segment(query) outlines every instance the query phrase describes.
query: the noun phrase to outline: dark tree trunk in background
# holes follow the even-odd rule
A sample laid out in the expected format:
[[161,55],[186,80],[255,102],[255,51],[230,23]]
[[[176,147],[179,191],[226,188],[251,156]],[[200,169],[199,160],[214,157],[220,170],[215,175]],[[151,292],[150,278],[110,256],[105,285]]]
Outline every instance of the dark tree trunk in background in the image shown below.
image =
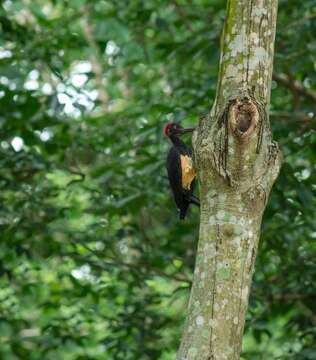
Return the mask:
[[222,41],[219,79],[216,99],[209,116],[201,120],[193,139],[196,166],[200,183],[201,210],[200,233],[193,284],[190,299],[187,319],[176,360],[235,360],[240,358],[245,318],[260,233],[261,220],[271,188],[278,174],[281,162],[278,148],[271,138],[268,114],[272,73],[277,5],[277,0],[228,0],[227,14]]

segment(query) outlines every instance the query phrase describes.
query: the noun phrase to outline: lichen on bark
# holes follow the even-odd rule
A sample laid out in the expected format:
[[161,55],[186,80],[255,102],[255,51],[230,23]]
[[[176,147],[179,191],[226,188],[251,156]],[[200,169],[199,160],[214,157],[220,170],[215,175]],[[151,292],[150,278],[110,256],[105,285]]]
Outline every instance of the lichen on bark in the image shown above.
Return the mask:
[[227,17],[223,33],[221,59],[217,95],[209,115],[201,120],[193,139],[195,163],[200,183],[201,210],[200,235],[187,319],[176,360],[235,360],[240,358],[243,332],[250,288],[260,233],[261,220],[271,188],[278,174],[281,161],[277,144],[272,140],[268,116],[277,7],[277,0],[228,0]]

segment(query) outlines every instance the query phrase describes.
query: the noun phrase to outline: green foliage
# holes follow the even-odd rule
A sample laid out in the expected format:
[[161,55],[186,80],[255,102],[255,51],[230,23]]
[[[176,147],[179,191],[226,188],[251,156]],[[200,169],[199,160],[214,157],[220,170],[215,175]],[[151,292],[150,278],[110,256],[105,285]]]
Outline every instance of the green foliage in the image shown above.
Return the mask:
[[[219,42],[225,11],[223,1],[175,0],[168,2],[160,0],[97,1],[77,0],[5,0],[0,4],[0,185],[1,189],[0,226],[0,358],[8,360],[85,359],[148,359],[171,360],[175,355],[185,315],[198,233],[198,210],[192,209],[188,221],[180,223],[170,196],[163,166],[168,145],[162,134],[162,128],[167,119],[178,120],[187,125],[196,123],[199,115],[209,110],[215,94],[219,54]],[[244,359],[316,359],[316,354],[316,227],[315,204],[316,182],[315,167],[316,155],[315,104],[310,98],[274,82],[272,94],[273,128],[284,154],[284,165],[266,211],[244,342]],[[310,90],[316,91],[315,56],[316,9],[314,0],[296,1],[281,0],[276,45],[275,72],[288,74]]]

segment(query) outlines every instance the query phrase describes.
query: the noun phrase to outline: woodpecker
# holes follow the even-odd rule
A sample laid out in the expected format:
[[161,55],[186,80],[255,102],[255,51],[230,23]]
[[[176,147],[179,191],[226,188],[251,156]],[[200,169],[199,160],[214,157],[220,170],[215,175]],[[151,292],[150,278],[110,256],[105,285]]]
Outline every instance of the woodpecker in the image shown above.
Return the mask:
[[193,166],[192,151],[178,136],[186,133],[193,132],[195,128],[183,128],[175,123],[167,123],[164,128],[164,135],[169,138],[172,144],[167,157],[166,165],[170,186],[172,190],[174,199],[178,209],[180,219],[184,219],[190,204],[200,205],[198,199],[193,194],[195,183],[196,172]]

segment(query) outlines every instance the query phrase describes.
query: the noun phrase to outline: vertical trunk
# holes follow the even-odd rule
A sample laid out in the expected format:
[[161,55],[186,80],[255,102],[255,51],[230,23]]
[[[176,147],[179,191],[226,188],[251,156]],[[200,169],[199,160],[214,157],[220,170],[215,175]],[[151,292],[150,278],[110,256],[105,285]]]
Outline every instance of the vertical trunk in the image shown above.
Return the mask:
[[223,34],[220,70],[216,100],[209,116],[201,120],[193,140],[196,166],[200,182],[201,211],[200,234],[194,277],[186,324],[177,356],[177,360],[235,360],[240,358],[243,331],[259,237],[262,215],[272,186],[278,174],[280,163],[280,156],[276,143],[272,142],[268,116],[277,8],[277,0],[228,0],[226,21]]

